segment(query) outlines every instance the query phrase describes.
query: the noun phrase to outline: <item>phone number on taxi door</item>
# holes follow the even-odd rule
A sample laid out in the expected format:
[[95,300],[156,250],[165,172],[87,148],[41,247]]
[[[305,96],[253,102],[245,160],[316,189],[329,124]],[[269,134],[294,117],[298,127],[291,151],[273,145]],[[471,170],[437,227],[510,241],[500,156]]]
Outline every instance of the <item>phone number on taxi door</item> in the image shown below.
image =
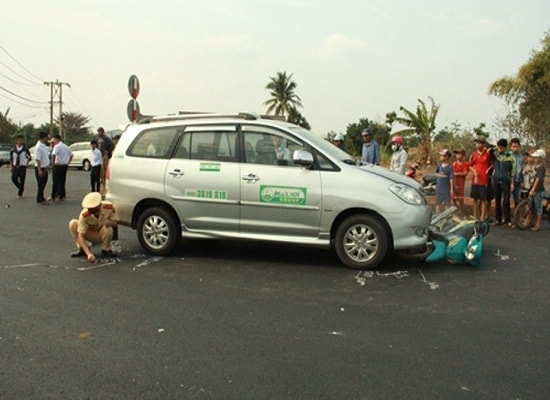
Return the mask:
[[218,199],[224,200],[227,199],[227,192],[223,191],[204,189],[197,189],[195,192],[195,197],[201,198]]

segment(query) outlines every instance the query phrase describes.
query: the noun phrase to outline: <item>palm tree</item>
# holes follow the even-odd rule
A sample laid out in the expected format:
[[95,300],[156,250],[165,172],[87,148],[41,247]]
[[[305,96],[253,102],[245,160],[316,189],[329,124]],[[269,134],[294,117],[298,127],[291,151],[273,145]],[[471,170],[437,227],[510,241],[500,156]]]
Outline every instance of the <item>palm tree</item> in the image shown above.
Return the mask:
[[264,102],[264,105],[268,106],[266,113],[269,114],[273,112],[275,116],[282,116],[286,117],[290,115],[293,109],[297,109],[297,107],[302,107],[301,99],[295,92],[297,85],[292,79],[293,74],[287,75],[286,71],[284,72],[278,72],[275,77],[270,77],[270,82],[264,87],[270,91],[271,98]]
[[311,130],[311,126],[307,120],[296,108],[292,107],[289,112],[287,119],[287,121],[304,128],[304,129]]
[[428,110],[425,103],[420,99],[418,99],[419,104],[417,105],[416,112],[411,111],[402,106],[400,107],[400,111],[406,115],[402,117],[397,116],[395,121],[402,125],[406,126],[407,128],[395,133],[405,136],[405,135],[414,134],[418,135],[420,146],[420,153],[422,162],[431,163],[432,156],[431,148],[432,136],[435,130],[435,122],[440,106],[435,104],[433,97],[428,97],[432,103],[430,109]]

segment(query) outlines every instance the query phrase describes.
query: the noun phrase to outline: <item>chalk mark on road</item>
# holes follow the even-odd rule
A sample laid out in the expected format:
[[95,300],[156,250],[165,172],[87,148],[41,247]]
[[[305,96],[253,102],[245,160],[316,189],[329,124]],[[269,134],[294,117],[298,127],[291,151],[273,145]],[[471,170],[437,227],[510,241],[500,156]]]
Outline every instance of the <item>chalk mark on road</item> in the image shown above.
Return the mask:
[[435,282],[429,281],[428,281],[420,268],[418,268],[418,270],[422,278],[422,280],[421,281],[429,285],[430,287],[430,289],[434,290],[439,288],[439,284]]
[[[93,263],[83,266],[74,266],[60,265],[41,263],[14,264],[10,265],[6,265],[1,268],[5,269],[26,268],[34,268],[45,267],[55,269],[73,270],[82,272],[106,267],[120,263],[124,260],[119,257],[114,257],[110,258],[99,258]],[[134,266],[131,270],[135,270],[157,262],[162,260],[164,258],[157,256],[155,257],[151,257],[142,261]],[[147,257],[143,254],[136,253],[138,254],[132,254],[129,258],[133,260]]]

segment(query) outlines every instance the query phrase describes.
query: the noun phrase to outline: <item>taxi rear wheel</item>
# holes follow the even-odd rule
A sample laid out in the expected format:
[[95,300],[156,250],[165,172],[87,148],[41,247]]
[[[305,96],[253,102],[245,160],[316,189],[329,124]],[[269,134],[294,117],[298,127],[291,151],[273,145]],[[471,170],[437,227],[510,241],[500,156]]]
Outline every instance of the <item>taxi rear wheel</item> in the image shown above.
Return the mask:
[[142,247],[149,253],[157,255],[167,255],[172,252],[180,239],[180,232],[177,223],[171,213],[160,207],[153,207],[144,211],[140,216],[138,220],[137,227],[138,239]]
[[371,215],[356,215],[347,218],[341,223],[336,232],[335,241],[335,250],[337,255],[340,260],[346,267],[354,269],[372,269],[379,265],[385,257],[388,250],[388,234],[386,229],[380,221]]

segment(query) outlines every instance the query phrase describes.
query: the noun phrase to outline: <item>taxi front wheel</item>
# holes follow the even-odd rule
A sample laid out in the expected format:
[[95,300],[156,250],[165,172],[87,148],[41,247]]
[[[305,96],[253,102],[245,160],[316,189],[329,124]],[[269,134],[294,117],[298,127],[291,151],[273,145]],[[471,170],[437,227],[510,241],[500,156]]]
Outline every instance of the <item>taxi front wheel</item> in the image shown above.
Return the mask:
[[152,207],[144,211],[140,216],[138,220],[137,227],[138,239],[142,247],[149,253],[156,255],[167,255],[172,252],[180,239],[180,231],[173,215],[165,209],[158,207]]
[[346,267],[354,269],[370,269],[374,268],[380,264],[384,258],[388,250],[388,234],[383,224],[373,216],[364,214],[352,216],[347,218],[341,223],[336,232],[335,243],[335,250],[337,255],[340,260]]

